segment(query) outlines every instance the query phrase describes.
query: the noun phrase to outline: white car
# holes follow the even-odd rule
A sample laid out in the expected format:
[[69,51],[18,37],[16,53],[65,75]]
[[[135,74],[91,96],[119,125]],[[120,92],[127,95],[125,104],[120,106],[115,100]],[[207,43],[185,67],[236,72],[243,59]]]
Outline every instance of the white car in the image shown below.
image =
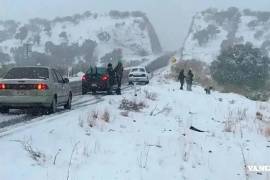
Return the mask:
[[131,68],[128,76],[128,80],[129,84],[134,84],[134,82],[136,82],[148,84],[149,82],[149,74],[146,70],[145,67],[133,67],[135,68]]

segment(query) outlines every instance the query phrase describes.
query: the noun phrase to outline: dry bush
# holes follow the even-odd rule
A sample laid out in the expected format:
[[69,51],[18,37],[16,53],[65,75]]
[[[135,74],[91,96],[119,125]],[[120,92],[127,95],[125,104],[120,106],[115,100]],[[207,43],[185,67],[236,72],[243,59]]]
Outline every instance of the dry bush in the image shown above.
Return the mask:
[[120,113],[122,116],[127,117],[129,116],[129,111],[124,111]]
[[169,105],[168,103],[166,106],[165,106],[161,109],[159,109],[156,105],[155,108],[150,112],[150,116],[156,116],[160,114],[164,114],[163,113],[167,116],[172,110],[172,109]]
[[264,129],[264,133],[265,137],[270,137],[270,127],[269,126]]
[[103,114],[102,115],[101,119],[108,123],[109,121],[110,123],[110,112],[109,114],[108,110],[105,110]]
[[95,127],[98,119],[98,112],[96,111],[91,111],[93,112],[89,113],[88,112],[87,121],[88,126],[92,128],[93,127]]
[[84,126],[84,122],[82,116],[79,116],[78,120],[78,124],[82,129]]
[[233,128],[234,124],[232,121],[226,121],[225,123],[224,132],[233,132]]
[[237,119],[238,121],[247,120],[248,116],[247,118],[247,113],[248,109],[244,108],[245,109],[238,109],[237,112]]
[[147,91],[149,90],[144,90],[145,98],[153,101],[157,100],[157,93],[151,92]]
[[227,118],[226,119],[224,128],[224,132],[235,132],[235,128],[236,124],[235,118],[233,116],[233,111],[230,111]]
[[256,112],[256,118],[257,120],[261,120],[262,122],[263,118],[263,114],[259,112]]
[[32,144],[31,144],[30,140],[28,141],[21,141],[21,143],[25,151],[28,152],[31,158],[32,159],[38,163],[39,164],[41,164],[45,162],[46,161],[46,157],[45,154],[42,153],[38,150],[33,148]]
[[82,152],[83,156],[84,156],[88,158],[90,157],[90,151],[88,147],[89,146],[84,145],[83,150],[83,154]]
[[119,109],[125,110],[128,111],[133,111],[138,112],[147,106],[145,104],[143,101],[138,102],[135,100],[131,100],[133,101],[124,98],[124,100],[123,98],[119,107]]
[[268,109],[268,106],[265,104],[260,104],[259,107],[259,109],[264,111]]

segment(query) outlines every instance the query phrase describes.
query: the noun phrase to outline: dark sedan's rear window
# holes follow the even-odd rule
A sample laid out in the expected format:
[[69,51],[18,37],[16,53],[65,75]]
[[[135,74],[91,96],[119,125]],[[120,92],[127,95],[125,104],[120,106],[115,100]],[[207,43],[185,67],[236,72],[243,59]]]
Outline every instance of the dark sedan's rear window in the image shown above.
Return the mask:
[[91,67],[87,72],[87,74],[105,74],[107,71],[107,69],[103,67]]
[[48,79],[49,77],[49,72],[47,68],[29,67],[19,67],[17,68],[13,68],[9,71],[8,72],[4,77],[4,79]]

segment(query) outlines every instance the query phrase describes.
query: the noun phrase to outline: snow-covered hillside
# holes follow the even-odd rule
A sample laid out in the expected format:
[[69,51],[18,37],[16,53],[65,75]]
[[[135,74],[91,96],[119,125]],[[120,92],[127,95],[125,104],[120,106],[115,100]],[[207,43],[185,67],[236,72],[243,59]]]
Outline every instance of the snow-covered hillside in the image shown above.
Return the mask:
[[[66,63],[75,63],[79,61],[83,62],[100,60],[107,55],[120,49],[125,60],[140,60],[148,56],[161,52],[161,47],[158,38],[152,25],[144,13],[140,12],[124,12],[112,11],[107,14],[100,14],[89,12],[72,16],[57,18],[53,20],[40,19],[36,18],[31,20],[25,24],[13,21],[8,21],[0,22],[0,52],[1,58],[0,62],[5,63],[23,61],[27,55],[27,45],[28,43],[29,56],[34,56],[34,63],[43,63],[42,60],[48,59],[48,61],[53,58],[48,56],[54,56],[53,59],[63,59],[67,61]],[[6,55],[10,55],[9,59]],[[61,60],[60,64],[64,63]],[[70,56],[64,55],[62,54],[67,54]]]
[[203,61],[207,63],[211,63],[220,53],[221,47],[225,47],[229,45],[241,43],[251,42],[254,46],[265,50],[269,53],[270,51],[270,43],[269,39],[270,35],[270,12],[251,11],[247,9],[242,11],[232,7],[226,10],[209,9],[200,13],[196,14],[193,18],[190,29],[180,53],[181,58],[185,60],[189,60],[194,59]]
[[[86,106],[53,116],[43,117],[35,122],[0,134],[0,178],[8,180],[55,180],[66,179],[73,180],[77,179],[84,180],[92,179],[101,180],[115,179],[122,180],[154,179],[159,180],[177,180],[181,179],[192,180],[245,180],[247,175],[249,180],[264,180],[268,177],[266,173],[255,173],[244,170],[245,165],[269,165],[270,160],[269,153],[270,149],[269,104],[251,101],[238,95],[214,92],[210,95],[206,95],[201,87],[194,87],[194,92],[179,91],[179,84],[164,78],[162,74],[158,74],[148,86],[137,87],[138,96],[134,96],[134,88],[123,91],[123,96],[97,96],[101,103]],[[132,110],[123,110],[133,106],[125,104],[129,101],[137,103],[138,110],[134,105]],[[263,115],[256,118],[256,112]],[[194,131],[194,128],[204,131],[204,132]]]

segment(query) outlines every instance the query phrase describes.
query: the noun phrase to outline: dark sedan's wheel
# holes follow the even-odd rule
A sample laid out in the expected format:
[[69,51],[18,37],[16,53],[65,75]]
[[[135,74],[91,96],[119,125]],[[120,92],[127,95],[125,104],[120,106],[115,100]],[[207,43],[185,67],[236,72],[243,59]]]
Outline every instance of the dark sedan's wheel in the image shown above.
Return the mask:
[[96,95],[97,91],[96,93],[96,90],[92,90],[92,94],[95,95]]
[[54,98],[49,109],[49,114],[53,114],[56,113],[57,109],[57,103],[56,98]]
[[4,107],[0,107],[0,113],[4,113],[2,114],[6,113],[9,113],[9,108]]
[[134,83],[130,81],[131,82],[128,82],[129,85],[133,85]]
[[86,89],[82,88],[82,95],[84,95],[88,93]]
[[72,95],[70,94],[67,102],[64,106],[65,109],[69,109],[70,111],[72,104]]

